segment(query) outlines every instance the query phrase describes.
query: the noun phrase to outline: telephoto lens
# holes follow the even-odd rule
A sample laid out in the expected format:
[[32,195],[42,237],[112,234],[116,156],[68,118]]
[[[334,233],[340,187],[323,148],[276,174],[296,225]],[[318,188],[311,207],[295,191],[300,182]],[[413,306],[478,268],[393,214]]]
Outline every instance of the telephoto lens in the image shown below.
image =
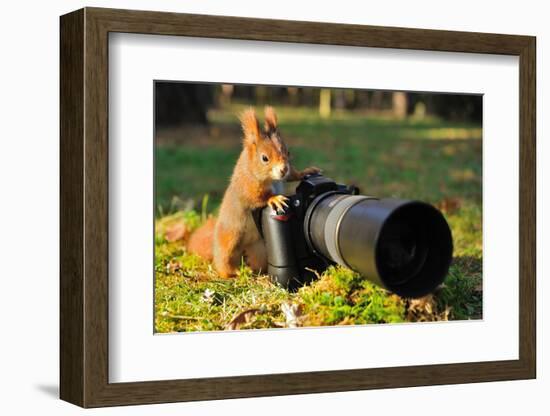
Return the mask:
[[375,283],[401,296],[411,298],[423,296],[431,292],[442,283],[448,271],[452,257],[453,247],[451,231],[442,213],[432,206],[421,201],[393,199],[380,199],[372,197],[335,192],[327,192],[319,195],[311,202],[305,214],[304,225],[305,239],[311,250],[331,261],[354,270]]

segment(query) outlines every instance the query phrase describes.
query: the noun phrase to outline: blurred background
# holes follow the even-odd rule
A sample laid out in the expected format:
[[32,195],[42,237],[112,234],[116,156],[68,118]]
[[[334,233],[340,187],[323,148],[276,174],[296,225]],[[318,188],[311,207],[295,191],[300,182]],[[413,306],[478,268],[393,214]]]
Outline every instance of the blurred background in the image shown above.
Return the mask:
[[261,119],[264,105],[273,105],[278,113],[280,130],[293,156],[293,162],[299,169],[311,165],[319,166],[326,175],[340,182],[359,186],[362,193],[388,197],[415,198],[425,200],[445,209],[456,209],[465,206],[481,211],[482,97],[478,95],[434,94],[369,90],[335,89],[170,82],[155,82],[156,204],[158,217],[183,209],[204,209],[205,196],[208,195],[208,211],[215,211],[220,202],[241,148],[241,131],[237,115],[246,107],[255,106]]

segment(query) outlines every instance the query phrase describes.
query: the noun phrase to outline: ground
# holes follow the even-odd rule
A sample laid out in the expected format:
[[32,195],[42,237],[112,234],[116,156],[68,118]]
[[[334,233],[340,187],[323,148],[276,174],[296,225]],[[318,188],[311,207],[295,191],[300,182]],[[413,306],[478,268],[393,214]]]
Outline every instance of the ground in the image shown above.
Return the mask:
[[321,119],[315,109],[278,108],[281,131],[290,148],[294,164],[299,168],[313,165],[321,167],[325,175],[342,183],[358,185],[362,193],[387,197],[413,198],[430,202],[442,210],[452,229],[454,240],[454,256],[447,280],[434,294],[419,300],[403,299],[380,288],[347,269],[331,268],[311,284],[292,294],[272,284],[266,276],[256,276],[243,264],[236,279],[220,280],[210,264],[186,252],[185,241],[189,234],[211,215],[215,214],[240,149],[240,132],[236,117],[242,107],[234,105],[227,108],[209,111],[209,127],[184,127],[161,131],[157,135],[156,166],[155,311],[156,332],[162,332],[375,323],[457,319],[476,319],[481,317],[482,293],[481,127],[466,123],[450,123],[434,118],[396,120],[389,114],[378,113],[336,112],[328,119]]

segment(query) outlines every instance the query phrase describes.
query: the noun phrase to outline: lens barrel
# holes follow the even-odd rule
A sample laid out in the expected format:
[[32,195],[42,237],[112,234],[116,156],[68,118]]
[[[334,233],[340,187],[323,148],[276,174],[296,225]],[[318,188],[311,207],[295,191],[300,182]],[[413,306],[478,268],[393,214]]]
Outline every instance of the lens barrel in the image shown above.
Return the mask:
[[375,283],[401,296],[413,298],[425,295],[433,291],[444,279],[451,263],[453,247],[451,231],[442,213],[429,204],[419,201],[392,199],[381,199],[365,196],[334,192],[327,192],[316,197],[309,206],[305,216],[304,225],[305,239],[312,250],[329,260],[354,270]]

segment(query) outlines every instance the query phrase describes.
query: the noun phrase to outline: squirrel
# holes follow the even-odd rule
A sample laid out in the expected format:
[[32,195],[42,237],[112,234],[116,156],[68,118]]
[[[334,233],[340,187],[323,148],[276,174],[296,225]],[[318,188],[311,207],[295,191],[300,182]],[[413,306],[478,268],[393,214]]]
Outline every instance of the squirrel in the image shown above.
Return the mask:
[[220,276],[226,278],[235,276],[243,255],[247,264],[255,271],[266,271],[267,265],[266,247],[253,218],[252,211],[269,205],[274,210],[286,207],[288,198],[283,195],[275,195],[272,191],[272,181],[297,181],[307,175],[319,173],[320,169],[313,166],[298,172],[289,162],[289,152],[279,132],[275,110],[271,107],[265,107],[265,125],[262,131],[254,109],[250,108],[243,112],[240,118],[243,134],[243,148],[235,166],[229,184],[224,194],[217,219],[211,218],[191,235],[187,247],[189,252],[196,254],[209,261],[213,261],[214,266]]

